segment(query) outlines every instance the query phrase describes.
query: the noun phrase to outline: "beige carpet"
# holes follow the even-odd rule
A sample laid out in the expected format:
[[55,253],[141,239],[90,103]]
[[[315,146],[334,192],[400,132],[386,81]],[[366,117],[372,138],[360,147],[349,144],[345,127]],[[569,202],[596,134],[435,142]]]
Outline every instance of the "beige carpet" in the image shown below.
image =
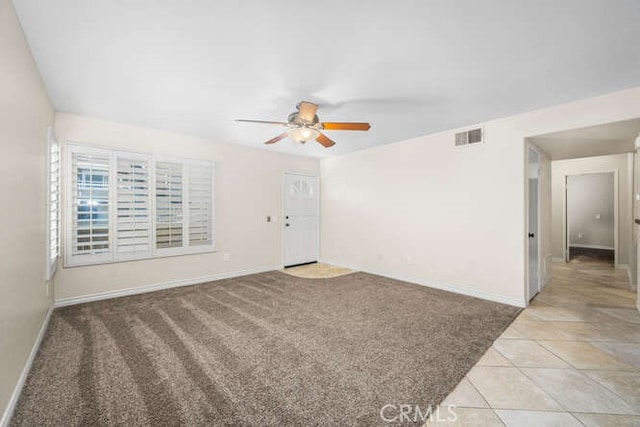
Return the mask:
[[14,426],[127,425],[381,425],[380,410],[384,404],[418,404],[423,407],[441,402],[520,311],[516,308],[358,272],[331,279],[301,279],[275,271],[200,285],[56,309],[12,420]]

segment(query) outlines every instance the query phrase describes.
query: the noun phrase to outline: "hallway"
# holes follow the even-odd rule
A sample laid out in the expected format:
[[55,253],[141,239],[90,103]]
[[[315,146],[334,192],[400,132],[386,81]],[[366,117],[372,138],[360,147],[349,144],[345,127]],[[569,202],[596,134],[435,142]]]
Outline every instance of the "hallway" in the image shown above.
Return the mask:
[[605,263],[574,262],[567,264],[553,264],[553,280],[501,336],[442,404],[457,404],[458,422],[445,425],[477,425],[538,426],[549,425],[578,426],[640,426],[640,316],[636,308],[636,294],[630,291],[627,271],[613,269]]

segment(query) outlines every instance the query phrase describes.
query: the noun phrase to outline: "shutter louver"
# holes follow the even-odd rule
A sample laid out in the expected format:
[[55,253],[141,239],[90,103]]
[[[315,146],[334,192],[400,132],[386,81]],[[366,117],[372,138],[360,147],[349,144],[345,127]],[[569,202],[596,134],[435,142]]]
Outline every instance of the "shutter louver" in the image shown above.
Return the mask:
[[189,242],[189,246],[195,246],[212,245],[213,205],[213,166],[211,162],[203,163],[194,163],[189,164],[189,191],[188,195],[189,205],[189,229],[188,234]]
[[149,158],[131,158],[124,155],[117,158],[117,188],[116,251],[118,259],[127,259],[145,257],[149,257],[151,248],[150,194],[149,181]]
[[59,257],[59,236],[60,188],[60,152],[58,142],[52,142],[50,148],[50,162],[49,215],[49,249],[50,261],[53,262]]
[[183,168],[181,163],[167,162],[156,162],[156,222],[155,226],[156,238],[156,248],[159,249],[183,247]]
[[109,252],[109,156],[74,153],[72,157],[72,210],[72,255],[95,255]]

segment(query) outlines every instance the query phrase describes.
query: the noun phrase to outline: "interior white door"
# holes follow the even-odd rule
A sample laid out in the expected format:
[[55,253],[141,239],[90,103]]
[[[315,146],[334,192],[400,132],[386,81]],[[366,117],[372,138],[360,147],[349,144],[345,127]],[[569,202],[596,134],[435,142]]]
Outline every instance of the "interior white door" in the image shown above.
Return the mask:
[[319,256],[318,251],[319,236],[318,183],[318,177],[286,173],[284,177],[284,267],[318,261]]
[[530,148],[528,150],[528,283],[529,301],[540,291],[540,282],[539,227],[539,154],[534,150]]

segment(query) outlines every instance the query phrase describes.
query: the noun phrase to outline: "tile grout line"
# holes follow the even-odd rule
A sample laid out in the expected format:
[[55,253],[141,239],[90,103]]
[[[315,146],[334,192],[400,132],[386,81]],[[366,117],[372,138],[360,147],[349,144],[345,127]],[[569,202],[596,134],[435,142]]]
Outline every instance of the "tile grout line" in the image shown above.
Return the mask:
[[[487,407],[493,409],[486,398],[480,391],[477,387],[466,374],[465,377],[471,385],[473,389],[474,389],[487,405]],[[488,347],[491,348],[493,347]],[[474,367],[476,366],[475,364]]]
[[[629,402],[626,398],[616,391],[609,386],[585,374],[582,375],[584,375],[592,381],[593,381],[597,384],[605,388],[611,392],[616,395],[622,400],[628,404],[631,408],[635,408],[635,403],[631,402]],[[603,372],[631,372],[629,371],[618,371],[607,370]],[[603,370],[583,370],[586,371],[594,371],[598,372]],[[640,415],[640,410],[635,414],[633,415]],[[609,414],[612,415],[616,415],[614,414]]]
[[591,369],[592,370],[614,371],[617,372],[633,372],[640,371],[640,369],[625,362],[616,357],[616,356],[602,350],[592,345],[591,345],[589,341],[578,341],[544,340],[536,340],[538,344],[553,354],[578,371],[589,370],[589,369],[583,369],[576,366],[555,352],[550,348],[545,345],[541,341],[567,342],[577,342],[584,343],[590,346],[596,350],[600,351],[611,357],[615,358],[619,362],[627,365],[633,368],[629,370],[624,369]]

